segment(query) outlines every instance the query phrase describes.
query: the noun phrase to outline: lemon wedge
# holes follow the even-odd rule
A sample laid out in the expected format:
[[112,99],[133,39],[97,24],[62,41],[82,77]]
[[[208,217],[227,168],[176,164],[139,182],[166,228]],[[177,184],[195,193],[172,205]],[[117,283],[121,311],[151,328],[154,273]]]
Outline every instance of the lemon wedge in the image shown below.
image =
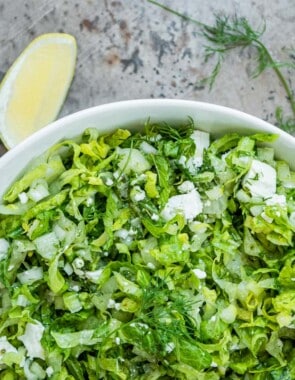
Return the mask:
[[54,120],[57,116],[62,106],[71,83],[75,70],[77,51],[77,47],[75,38],[69,34],[61,33],[48,33],[40,36],[32,41],[16,60],[6,74],[0,86],[0,136],[4,144],[8,148],[12,148],[27,137]]

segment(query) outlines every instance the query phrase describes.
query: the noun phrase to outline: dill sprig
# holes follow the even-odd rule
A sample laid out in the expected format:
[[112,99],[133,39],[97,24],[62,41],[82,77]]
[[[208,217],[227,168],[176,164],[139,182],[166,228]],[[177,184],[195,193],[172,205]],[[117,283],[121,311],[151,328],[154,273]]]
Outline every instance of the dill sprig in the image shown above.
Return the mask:
[[290,62],[280,62],[274,59],[268,48],[264,44],[261,40],[261,37],[265,31],[266,27],[265,23],[258,29],[253,28],[245,17],[231,16],[219,14],[215,15],[215,25],[208,25],[168,7],[154,0],[147,0],[154,4],[171,13],[197,25],[200,29],[200,35],[206,39],[210,44],[205,46],[205,61],[214,56],[216,57],[216,63],[210,75],[202,81],[208,83],[211,89],[221,69],[225,54],[235,48],[242,48],[250,47],[254,48],[256,65],[252,75],[253,77],[257,77],[268,68],[273,69],[280,82],[283,87],[289,101],[293,116],[285,121],[282,116],[281,108],[277,107],[276,115],[277,121],[280,127],[290,132],[295,130],[295,95],[288,82],[281,70],[282,67],[287,67],[295,70],[295,64]]
[[149,327],[155,330],[161,338],[162,343],[164,344],[174,339],[183,337],[191,338],[195,331],[190,313],[195,302],[190,299],[181,292],[174,290],[172,293],[169,289],[165,280],[158,278],[154,278],[149,286],[143,289],[143,293],[140,310],[137,314],[137,318],[149,325]]
[[172,140],[177,141],[180,139],[189,138],[194,129],[194,120],[189,116],[187,122],[180,125],[171,125],[165,122],[159,123],[151,123],[149,119],[145,125],[145,134],[148,139],[152,136],[159,134],[163,137],[166,137]]

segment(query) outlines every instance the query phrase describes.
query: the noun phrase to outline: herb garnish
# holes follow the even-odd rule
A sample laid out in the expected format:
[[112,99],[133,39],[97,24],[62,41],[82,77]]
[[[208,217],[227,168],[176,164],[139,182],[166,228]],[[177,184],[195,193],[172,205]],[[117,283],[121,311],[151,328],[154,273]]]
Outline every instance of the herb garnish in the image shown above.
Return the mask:
[[280,82],[284,89],[292,111],[293,116],[285,119],[284,120],[281,107],[277,107],[275,115],[277,120],[278,126],[286,131],[291,133],[295,131],[295,97],[294,92],[290,86],[287,79],[281,71],[282,66],[295,70],[295,64],[291,62],[280,62],[275,59],[265,44],[262,42],[261,37],[265,31],[266,27],[265,23],[260,29],[254,29],[245,17],[231,16],[219,14],[215,14],[215,25],[209,25],[201,22],[189,16],[179,12],[154,0],[147,0],[150,2],[184,19],[197,25],[200,29],[200,35],[204,37],[210,44],[205,46],[205,61],[216,56],[216,63],[210,76],[202,81],[208,83],[211,89],[221,69],[222,63],[226,54],[231,50],[237,48],[243,48],[250,47],[254,48],[256,53],[255,58],[256,66],[252,74],[254,78],[258,77],[264,71],[269,68],[273,69]]

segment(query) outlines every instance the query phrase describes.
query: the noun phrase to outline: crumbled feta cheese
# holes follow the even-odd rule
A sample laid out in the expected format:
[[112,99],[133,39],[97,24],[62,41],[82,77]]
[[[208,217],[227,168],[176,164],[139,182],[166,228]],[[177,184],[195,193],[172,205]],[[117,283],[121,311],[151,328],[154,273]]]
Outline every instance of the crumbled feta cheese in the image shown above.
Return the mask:
[[47,367],[45,371],[48,377],[51,377],[54,373],[54,369],[50,366],[48,367]]
[[23,307],[25,307],[29,305],[30,303],[28,299],[25,295],[21,294],[19,295],[18,296],[16,301],[16,305]]
[[66,274],[69,276],[73,273],[73,269],[70,263],[66,263],[63,268]]
[[211,364],[212,369],[213,368],[217,368],[218,366],[218,364],[216,362],[212,361]]
[[151,219],[155,221],[158,221],[159,219],[159,215],[158,215],[154,213],[151,215]]
[[112,186],[114,182],[113,181],[111,178],[106,178],[105,183],[107,186]]
[[190,181],[186,180],[188,181],[185,181],[180,185],[178,187],[179,192],[184,193],[188,193],[194,190],[194,184]]
[[198,279],[205,279],[207,276],[206,272],[198,268],[192,270],[195,275]]
[[213,315],[210,319],[210,321],[215,322],[217,319],[216,315]]
[[8,252],[9,246],[10,246],[8,241],[6,239],[2,238],[0,238],[0,261],[4,259],[5,259],[6,256]]
[[47,182],[45,180],[39,179],[35,181],[34,181],[31,186],[28,192],[28,197],[34,201],[35,202],[37,202],[46,197],[49,195],[48,186]]
[[263,162],[254,159],[251,164],[251,166],[248,172],[245,176],[243,180],[243,186],[248,189],[253,197],[258,197],[267,198],[271,197],[275,194],[276,190],[276,170],[271,166]]
[[194,143],[195,143],[196,149],[194,156],[188,159],[186,163],[186,166],[191,173],[195,173],[197,168],[199,168],[203,163],[203,153],[205,148],[206,150],[209,146],[210,142],[209,135],[209,133],[197,130],[192,133],[190,137],[193,139]]
[[185,156],[181,156],[178,161],[179,164],[183,166],[185,166],[186,162],[186,160],[187,160]]
[[155,148],[150,144],[145,141],[143,141],[140,145],[140,150],[145,153],[148,154],[157,154],[157,149]]
[[107,306],[107,308],[114,308],[116,303],[113,299],[109,299]]
[[146,180],[147,177],[146,174],[142,173],[142,174],[135,176],[137,177],[133,179],[130,183],[131,187],[132,186],[139,184],[143,184]]
[[171,220],[174,217],[178,214],[182,214],[186,220],[190,220],[194,219],[197,215],[201,213],[203,209],[203,205],[199,194],[196,189],[186,194],[176,195],[171,197],[168,201],[161,213],[162,217],[167,221]]
[[79,292],[81,288],[79,285],[73,285],[72,287],[71,285],[71,290],[76,291],[74,292]]
[[103,256],[106,257],[110,254],[106,251],[104,253],[103,251]]
[[21,204],[23,204],[27,203],[29,198],[28,197],[27,193],[23,192],[21,192],[18,196],[19,199]]
[[103,272],[103,268],[100,268],[100,269],[93,271],[86,271],[85,273],[85,277],[89,280],[94,283],[98,283],[97,282],[100,278]]
[[171,353],[175,348],[175,344],[172,342],[168,342],[165,347],[165,351],[168,353]]
[[17,353],[17,349],[11,344],[8,341],[6,336],[2,336],[1,338],[0,336],[0,361],[5,353]]
[[156,134],[158,135],[152,136],[150,138],[151,143],[152,142],[156,142],[161,140],[162,138],[161,134]]
[[121,340],[119,339],[121,338],[117,337],[115,339],[115,343],[118,345],[120,345]]
[[272,197],[267,199],[265,203],[269,206],[277,205],[283,207],[287,205],[286,200],[286,199],[285,195],[282,195],[274,194]]
[[149,269],[155,269],[155,265],[153,263],[149,262],[148,261],[147,266]]
[[43,326],[39,321],[35,321],[35,323],[27,323],[26,326],[24,335],[18,337],[18,341],[19,339],[24,345],[27,350],[29,358],[36,358],[45,359],[44,354],[44,350],[41,344],[41,339],[44,331],[44,327]]
[[120,173],[117,171],[116,170],[113,174],[113,176],[116,180],[117,179],[120,177]]
[[147,324],[139,322],[133,322],[129,325],[132,327],[139,327],[143,329],[148,330],[149,328],[149,326]]
[[236,318],[237,314],[237,309],[235,305],[231,304],[230,305],[222,310],[220,314],[220,318],[226,323],[230,324],[234,322]]
[[130,197],[133,202],[137,202],[141,201],[145,199],[146,195],[145,191],[138,186],[134,186],[130,193]]
[[107,308],[116,309],[116,310],[120,310],[121,306],[121,304],[120,303],[116,303],[115,300],[111,299],[109,299],[107,306]]
[[129,236],[129,231],[126,229],[121,229],[115,232],[115,236],[120,238],[124,240]]
[[89,207],[94,204],[94,196],[89,196],[86,200],[86,206]]
[[262,205],[256,205],[251,207],[250,206],[250,211],[253,216],[257,216],[261,214],[263,212],[264,208]]

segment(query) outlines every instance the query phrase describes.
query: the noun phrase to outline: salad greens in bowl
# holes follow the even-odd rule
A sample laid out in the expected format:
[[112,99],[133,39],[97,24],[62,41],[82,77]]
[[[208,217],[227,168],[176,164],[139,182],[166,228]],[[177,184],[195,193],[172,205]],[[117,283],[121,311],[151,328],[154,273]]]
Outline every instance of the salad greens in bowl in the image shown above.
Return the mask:
[[32,136],[0,159],[0,211],[0,379],[51,379],[55,380],[88,379],[197,379],[206,380],[229,379],[295,379],[295,253],[294,244],[295,222],[295,138],[263,121],[235,110],[204,103],[176,100],[140,100],[110,104],[79,112],[56,122]]

